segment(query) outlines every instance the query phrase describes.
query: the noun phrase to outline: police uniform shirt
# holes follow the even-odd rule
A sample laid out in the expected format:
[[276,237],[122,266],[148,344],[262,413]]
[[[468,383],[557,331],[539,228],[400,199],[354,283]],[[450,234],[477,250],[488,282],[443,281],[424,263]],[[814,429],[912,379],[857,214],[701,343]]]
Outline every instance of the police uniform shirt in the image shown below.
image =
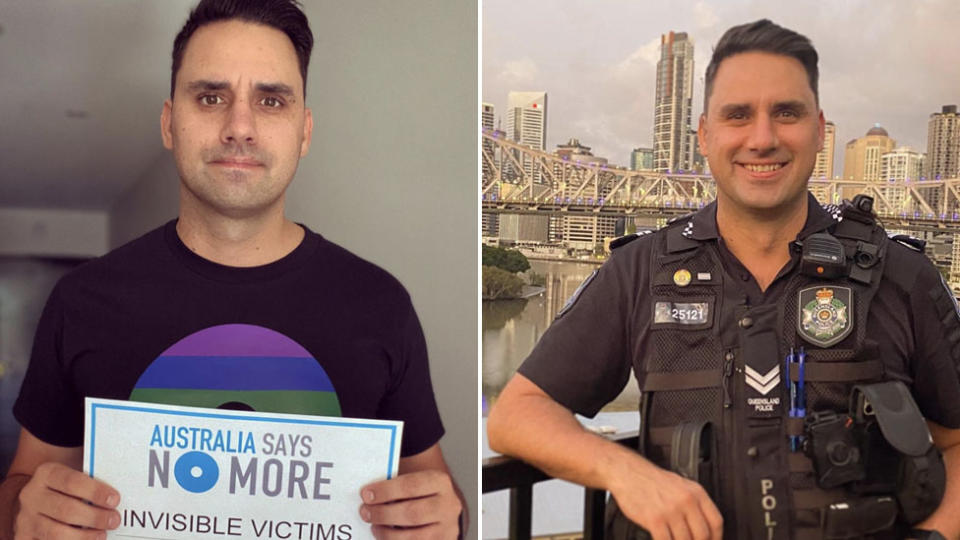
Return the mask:
[[[655,339],[651,330],[656,310],[650,294],[651,257],[663,256],[654,252],[655,239],[665,231],[644,235],[614,251],[608,260],[571,299],[518,370],[560,404],[574,412],[592,417],[625,387],[632,368],[642,388],[646,361],[653,353]],[[938,272],[924,255],[894,241],[888,242],[883,278],[869,308],[866,336],[878,343],[878,353],[884,368],[884,378],[906,382],[925,417],[948,428],[960,428],[960,346],[953,345],[960,337],[960,319],[956,311],[956,304]],[[684,227],[683,236],[699,242],[716,251],[722,263],[724,295],[738,297],[743,305],[784,304],[788,277],[799,271],[799,253],[791,249],[791,259],[765,291],[761,291],[755,279],[724,245],[716,226],[716,202],[672,227]],[[829,213],[808,194],[808,216],[798,240],[831,227],[839,215]],[[720,338],[729,341],[736,328],[719,328]],[[948,314],[943,311],[946,300],[953,308]],[[693,275],[689,279],[711,279],[711,276]]]

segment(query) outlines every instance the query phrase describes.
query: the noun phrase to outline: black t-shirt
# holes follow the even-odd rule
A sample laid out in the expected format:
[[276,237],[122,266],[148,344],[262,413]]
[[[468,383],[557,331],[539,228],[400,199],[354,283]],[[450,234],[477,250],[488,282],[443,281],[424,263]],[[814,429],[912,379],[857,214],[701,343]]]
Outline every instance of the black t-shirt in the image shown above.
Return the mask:
[[[553,323],[518,370],[559,403],[575,412],[591,417],[618,395],[627,382],[632,368],[642,385],[646,358],[654,354],[651,330],[653,308],[649,291],[650,258],[655,256],[653,235],[645,235],[616,250]],[[884,277],[872,301],[867,322],[867,336],[878,342],[885,378],[901,380],[907,384],[925,417],[948,428],[960,428],[960,347],[954,347],[949,336],[960,333],[960,318],[955,310],[942,315],[943,297],[951,295],[937,270],[924,255],[891,240],[887,249]],[[732,287],[746,305],[783,304],[788,278],[800,270],[796,253],[769,288],[762,292],[753,277],[724,246],[716,228],[715,205],[710,205],[689,221],[693,239],[716,243],[724,268],[723,288]],[[800,238],[829,227],[835,219],[810,196],[808,218]],[[895,268],[898,279],[890,279]],[[733,327],[719,332],[736,332]]]
[[425,340],[410,298],[400,283],[387,272],[307,230],[301,245],[280,260],[266,265],[247,268],[228,267],[204,259],[188,249],[177,236],[174,220],[134,241],[84,265],[62,278],[50,295],[37,330],[32,357],[13,413],[24,428],[45,442],[61,446],[82,445],[84,396],[121,399],[404,421],[401,456],[414,455],[437,443],[443,432],[430,381]]

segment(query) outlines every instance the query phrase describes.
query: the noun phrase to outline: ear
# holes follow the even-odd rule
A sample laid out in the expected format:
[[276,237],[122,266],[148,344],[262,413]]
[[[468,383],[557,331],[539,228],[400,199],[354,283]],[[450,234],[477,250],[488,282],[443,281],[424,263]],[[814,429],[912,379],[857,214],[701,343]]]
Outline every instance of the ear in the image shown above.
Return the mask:
[[697,133],[698,137],[698,141],[701,155],[706,156],[708,151],[707,142],[706,119],[706,113],[702,113],[699,118],[698,125]]
[[823,112],[821,108],[818,115],[818,152],[824,150],[825,134],[825,117]]
[[161,134],[164,147],[169,150],[173,150],[172,119],[172,101],[168,99],[164,101],[161,116]]
[[300,157],[306,156],[309,150],[311,142],[313,126],[312,113],[311,109],[309,107],[305,107],[305,113],[303,131],[303,139],[301,144]]

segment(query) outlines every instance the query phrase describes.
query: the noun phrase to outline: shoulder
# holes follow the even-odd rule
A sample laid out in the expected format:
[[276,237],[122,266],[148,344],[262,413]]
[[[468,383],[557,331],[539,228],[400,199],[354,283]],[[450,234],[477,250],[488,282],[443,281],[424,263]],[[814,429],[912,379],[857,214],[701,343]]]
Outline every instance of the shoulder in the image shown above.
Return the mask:
[[144,272],[156,271],[158,267],[158,259],[163,258],[164,241],[163,237],[164,225],[154,229],[137,238],[118,247],[99,257],[90,260],[80,265],[62,277],[57,287],[66,290],[98,287],[106,283],[114,287]]
[[374,300],[381,300],[388,299],[409,301],[409,294],[399,280],[389,272],[378,265],[321,236],[320,243],[314,258],[314,263],[319,271],[324,274],[324,279],[335,280],[355,288],[361,295],[370,297]]
[[899,235],[892,235],[887,242],[883,275],[887,281],[906,293],[916,289],[918,285],[937,285],[941,280],[939,272],[923,251],[919,244],[908,237],[898,238]]

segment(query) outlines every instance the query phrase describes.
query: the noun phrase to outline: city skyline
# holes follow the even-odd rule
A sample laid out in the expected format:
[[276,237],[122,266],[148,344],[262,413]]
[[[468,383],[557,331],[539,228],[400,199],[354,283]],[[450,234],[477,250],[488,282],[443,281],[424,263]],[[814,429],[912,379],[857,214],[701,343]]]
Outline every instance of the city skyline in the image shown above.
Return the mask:
[[820,99],[827,120],[836,123],[837,149],[833,174],[839,176],[846,142],[863,136],[878,123],[900,144],[925,153],[928,119],[944,105],[960,103],[960,69],[947,53],[960,50],[960,39],[951,28],[960,18],[960,5],[946,0],[924,0],[909,4],[889,3],[880,5],[858,0],[837,5],[825,2],[813,8],[791,4],[738,0],[723,3],[702,1],[644,2],[571,0],[547,10],[540,4],[485,0],[482,5],[482,100],[496,105],[496,123],[504,123],[505,102],[509,91],[545,91],[551,96],[546,148],[548,152],[574,137],[614,164],[628,167],[632,148],[652,147],[656,64],[659,59],[661,35],[670,32],[687,32],[694,44],[694,128],[703,103],[703,75],[713,46],[727,27],[764,17],[809,36],[820,54]]

